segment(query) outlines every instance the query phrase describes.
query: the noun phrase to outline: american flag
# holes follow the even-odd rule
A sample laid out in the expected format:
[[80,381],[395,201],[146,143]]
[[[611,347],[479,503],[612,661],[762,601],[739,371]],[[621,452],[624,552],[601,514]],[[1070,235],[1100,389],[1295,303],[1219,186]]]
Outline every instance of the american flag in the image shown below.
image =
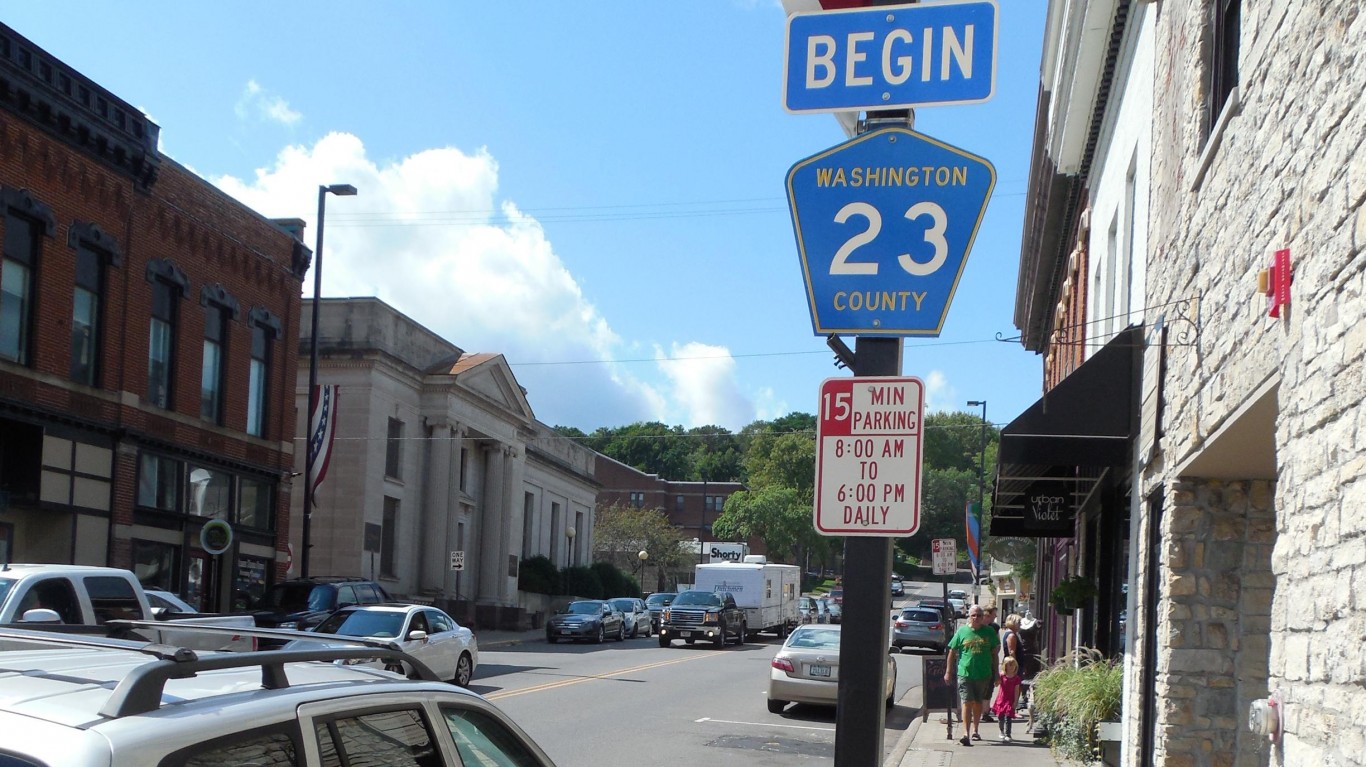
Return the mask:
[[311,459],[312,473],[310,480],[314,492],[325,477],[330,460],[335,432],[337,402],[339,395],[339,385],[324,386],[319,385],[315,408],[310,418],[309,443],[308,447]]

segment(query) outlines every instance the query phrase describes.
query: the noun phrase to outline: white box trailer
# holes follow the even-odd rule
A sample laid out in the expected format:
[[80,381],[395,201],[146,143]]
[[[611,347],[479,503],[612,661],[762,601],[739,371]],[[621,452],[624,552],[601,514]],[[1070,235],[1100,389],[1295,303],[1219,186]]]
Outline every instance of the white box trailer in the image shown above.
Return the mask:
[[772,632],[781,638],[787,636],[788,630],[799,623],[800,568],[793,565],[768,563],[763,555],[747,555],[744,562],[721,562],[696,565],[694,589],[715,592],[729,592],[745,613],[748,633],[752,635],[762,631]]

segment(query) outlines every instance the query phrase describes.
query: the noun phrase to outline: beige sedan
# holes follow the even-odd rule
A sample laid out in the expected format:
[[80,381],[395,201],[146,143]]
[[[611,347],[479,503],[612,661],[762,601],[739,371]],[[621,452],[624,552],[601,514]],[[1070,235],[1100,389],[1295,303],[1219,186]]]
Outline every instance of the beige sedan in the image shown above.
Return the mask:
[[[831,706],[836,705],[838,693],[840,643],[842,624],[808,624],[795,628],[771,663],[767,706],[770,713],[781,713],[789,702]],[[893,706],[897,667],[895,660],[890,654],[898,651],[889,647],[888,666],[885,678],[886,704]]]

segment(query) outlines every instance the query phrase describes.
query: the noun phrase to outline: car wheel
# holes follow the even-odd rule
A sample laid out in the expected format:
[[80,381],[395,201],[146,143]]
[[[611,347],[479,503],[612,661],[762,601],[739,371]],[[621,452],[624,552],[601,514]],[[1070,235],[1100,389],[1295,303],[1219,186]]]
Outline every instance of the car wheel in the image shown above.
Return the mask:
[[618,642],[624,642],[627,636],[624,622],[619,624],[618,633],[616,638]]
[[595,640],[595,644],[602,644],[605,640],[605,630],[603,626],[599,624],[596,635]]
[[770,713],[779,714],[784,710],[787,705],[788,701],[776,700],[771,698],[767,700],[767,708]]
[[667,648],[671,646],[671,640],[667,636],[661,635],[658,640],[659,646],[662,648]]
[[645,630],[645,636],[648,640],[653,634],[653,628],[652,624],[647,624]]
[[718,627],[720,630],[716,632],[716,638],[711,641],[713,647],[726,647],[726,624],[723,623]]
[[741,646],[745,644],[747,639],[747,623],[742,622],[736,638],[736,645]]
[[639,626],[637,622],[633,621],[630,637],[633,639],[637,637],[639,632]]
[[472,659],[468,653],[462,653],[458,661],[453,682],[460,687],[468,687],[472,676]]

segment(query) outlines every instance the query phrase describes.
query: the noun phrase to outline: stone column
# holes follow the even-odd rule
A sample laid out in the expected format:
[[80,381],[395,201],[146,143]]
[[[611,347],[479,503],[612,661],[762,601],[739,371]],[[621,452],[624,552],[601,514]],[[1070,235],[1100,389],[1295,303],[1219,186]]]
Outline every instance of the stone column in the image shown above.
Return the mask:
[[479,505],[479,533],[480,549],[478,601],[482,603],[499,603],[506,572],[506,539],[504,532],[506,519],[505,454],[502,446],[495,443],[490,443],[483,446],[485,457],[483,496]]
[[440,423],[428,427],[428,447],[425,452],[426,476],[418,529],[422,537],[420,544],[424,553],[419,587],[423,589],[444,588],[445,575],[449,568],[449,537],[446,533],[446,521],[451,506],[450,491],[450,457],[452,446],[452,429],[448,423]]
[[[510,568],[511,558],[515,556],[520,566],[520,559],[523,548],[523,536],[525,524],[525,494],[523,483],[525,464],[525,450],[517,445],[505,446],[505,496],[508,500],[507,507],[506,522],[504,526],[505,534],[504,567]],[[516,571],[504,569],[504,587],[502,596],[507,604],[517,604],[518,579]]]

